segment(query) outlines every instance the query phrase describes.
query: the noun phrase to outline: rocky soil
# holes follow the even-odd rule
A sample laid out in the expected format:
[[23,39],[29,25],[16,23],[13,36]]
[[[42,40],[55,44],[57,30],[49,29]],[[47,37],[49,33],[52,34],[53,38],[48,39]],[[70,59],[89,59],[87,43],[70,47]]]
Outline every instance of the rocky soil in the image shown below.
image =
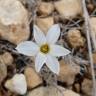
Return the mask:
[[[88,47],[88,40],[86,36],[86,29],[84,23],[85,25],[84,13],[83,9],[82,0],[0,0],[0,96],[64,96],[93,96],[92,93],[92,87],[93,89],[92,80],[92,73],[90,65],[90,61]],[[18,53],[15,49],[18,44],[23,41],[30,40],[34,40],[33,33],[33,24],[35,24],[46,34],[48,30],[53,24],[58,24],[56,23],[60,24],[61,32],[60,38],[59,39],[57,43],[63,46],[71,51],[71,54],[65,57],[62,57],[58,58],[58,59],[60,63],[60,72],[58,76],[57,77],[57,83],[56,87],[50,86],[48,88],[46,80],[44,79],[42,74],[36,72],[34,66],[34,58],[32,57],[28,57]],[[95,76],[96,78],[96,44],[95,46],[96,38],[96,1],[94,0],[86,0],[86,7],[88,11],[90,17],[89,17],[91,42],[92,52],[93,61],[94,65]],[[50,76],[50,74],[45,73],[46,77]],[[46,92],[48,91],[49,93]]]

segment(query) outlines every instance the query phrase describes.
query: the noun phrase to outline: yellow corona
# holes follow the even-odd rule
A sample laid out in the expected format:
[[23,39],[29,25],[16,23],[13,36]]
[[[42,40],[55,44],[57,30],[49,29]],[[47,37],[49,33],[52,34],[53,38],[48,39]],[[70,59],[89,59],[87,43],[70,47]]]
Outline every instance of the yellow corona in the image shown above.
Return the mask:
[[47,54],[48,53],[50,49],[48,45],[49,44],[45,44],[40,47],[40,51],[45,54]]

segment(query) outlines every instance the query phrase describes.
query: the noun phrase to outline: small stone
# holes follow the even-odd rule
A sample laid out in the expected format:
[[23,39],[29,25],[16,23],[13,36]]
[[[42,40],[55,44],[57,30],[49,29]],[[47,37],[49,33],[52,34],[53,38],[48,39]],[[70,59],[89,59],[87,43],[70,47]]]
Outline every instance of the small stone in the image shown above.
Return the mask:
[[76,74],[78,74],[80,71],[80,67],[75,64],[72,62],[71,63],[73,64],[67,64],[63,61],[65,60],[62,60],[58,63],[60,63],[60,72],[58,77],[58,81],[64,82],[68,85],[70,85],[74,83],[74,81]]
[[16,0],[0,0],[0,38],[2,38],[11,42],[15,44],[21,43],[20,42],[28,39],[30,33],[29,29],[28,20],[28,13],[27,11],[21,3],[20,1]]
[[93,58],[93,63],[96,64],[96,53],[94,53],[92,54]]
[[82,13],[82,5],[81,0],[62,0],[55,2],[55,4],[54,4],[56,9],[63,18],[67,18],[68,19],[76,17],[77,15],[81,15]]
[[45,18],[37,18],[36,23],[39,28],[46,34],[49,29],[54,23],[54,18],[52,17],[47,17]]
[[18,94],[23,95],[25,94],[27,90],[27,86],[25,76],[22,74],[15,74],[12,79],[7,80],[5,84],[5,87],[10,90],[10,91]]
[[[26,10],[21,3],[17,0],[6,0],[8,1],[4,0],[1,0],[0,3],[0,12],[3,14],[0,14],[0,22],[4,24],[4,25],[8,25],[15,24],[13,25],[22,24],[22,21],[26,21],[27,17],[27,11]],[[23,12],[23,16],[22,14]],[[25,15],[25,19],[24,17]]]
[[30,67],[26,67],[24,72],[26,79],[27,83],[27,87],[30,89],[35,87],[41,84],[42,83],[42,79],[40,77],[35,71],[36,70],[34,70]]
[[67,90],[64,92],[65,96],[80,96],[80,95],[70,90]]
[[93,96],[92,93],[92,89],[93,89],[92,85],[92,81],[88,79],[84,79],[83,83],[82,84],[82,88],[83,92],[87,95],[85,96]]
[[90,9],[88,10],[92,12],[94,9],[94,5],[91,3],[90,2],[87,6],[87,8]]
[[47,16],[51,14],[53,12],[54,8],[53,4],[50,2],[51,3],[47,2],[41,2],[38,8],[38,13],[40,13],[40,15]]
[[2,60],[1,62],[2,59],[0,57],[0,84],[1,84],[3,80],[7,77],[7,68],[5,64],[4,64]]
[[68,38],[70,45],[74,48],[79,47],[83,47],[85,43],[85,40],[83,36],[82,38],[80,31],[76,29],[72,29],[68,31]]
[[90,23],[92,31],[92,32],[96,34],[96,17],[91,17],[90,19]]
[[13,61],[13,57],[12,56],[9,52],[6,52],[2,55],[0,55],[0,60],[1,58],[5,65],[6,63],[7,66],[12,65]]
[[[78,94],[70,90],[65,89],[65,88],[58,86],[60,90],[62,90],[62,93],[61,94],[60,91],[55,88],[52,89],[51,87],[50,89],[46,88],[46,87],[39,87],[39,88],[37,88],[36,89],[28,93],[28,95],[27,96],[43,96],[44,95],[44,96],[63,96],[63,94],[64,94],[64,96],[81,96]],[[50,90],[49,93],[47,93],[47,90]],[[54,89],[55,89],[55,92],[54,92]],[[51,92],[53,93],[51,94]],[[62,93],[64,93],[62,94]],[[53,92],[52,91],[53,91]],[[50,95],[49,95],[50,94]]]

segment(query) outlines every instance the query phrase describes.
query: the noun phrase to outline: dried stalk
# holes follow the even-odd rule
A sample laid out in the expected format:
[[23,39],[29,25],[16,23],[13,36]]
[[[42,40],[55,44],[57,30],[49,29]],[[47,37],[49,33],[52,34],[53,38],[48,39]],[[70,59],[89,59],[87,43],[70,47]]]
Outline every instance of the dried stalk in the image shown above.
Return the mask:
[[86,33],[88,45],[89,56],[90,62],[91,66],[90,64],[92,73],[93,85],[93,93],[94,91],[93,96],[96,96],[96,85],[95,78],[94,65],[92,55],[92,51],[91,42],[90,38],[91,40],[91,36],[90,31],[91,33],[90,23],[89,19],[90,19],[86,6],[85,0],[82,0],[82,3],[84,14],[85,23]]

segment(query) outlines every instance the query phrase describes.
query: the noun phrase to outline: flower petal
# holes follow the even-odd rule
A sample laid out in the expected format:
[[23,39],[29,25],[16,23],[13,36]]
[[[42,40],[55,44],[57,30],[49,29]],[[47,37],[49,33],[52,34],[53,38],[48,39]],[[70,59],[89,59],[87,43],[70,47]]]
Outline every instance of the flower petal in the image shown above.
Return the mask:
[[40,53],[38,53],[35,59],[35,68],[38,73],[46,61],[46,56],[44,54]]
[[17,45],[16,49],[18,52],[28,56],[32,56],[36,55],[39,50],[39,48],[34,42],[30,41],[26,41],[24,42],[23,42],[18,45]]
[[49,30],[46,37],[47,38],[47,42],[52,44],[57,42],[58,39],[60,35],[60,26],[57,24],[56,24],[52,26]]
[[51,45],[50,48],[50,54],[53,56],[64,56],[69,54],[71,52],[67,49],[62,47],[63,46],[55,45]]
[[58,60],[54,57],[50,55],[47,55],[46,64],[51,71],[57,74],[59,74],[60,68]]
[[43,32],[42,32],[35,24],[33,28],[34,36],[35,40],[37,44],[41,45],[46,43],[46,38]]

